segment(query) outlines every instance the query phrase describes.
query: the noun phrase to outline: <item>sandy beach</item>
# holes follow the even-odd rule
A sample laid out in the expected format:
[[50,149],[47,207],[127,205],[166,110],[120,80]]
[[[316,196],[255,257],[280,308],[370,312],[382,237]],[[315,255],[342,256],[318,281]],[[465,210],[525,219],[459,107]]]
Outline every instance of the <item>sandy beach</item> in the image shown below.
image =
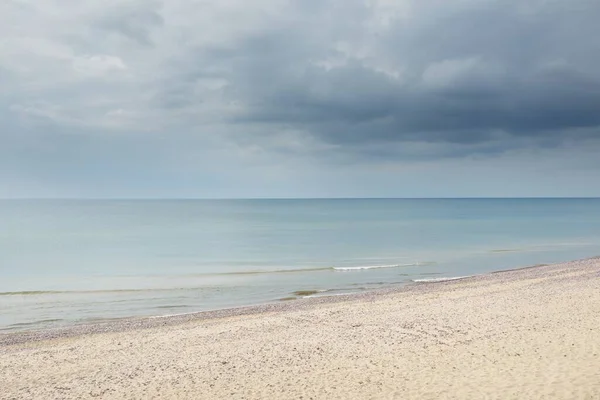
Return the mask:
[[595,258],[556,265],[527,268],[444,282],[415,284],[392,290],[358,295],[308,299],[254,307],[160,318],[136,319],[57,330],[0,335],[0,399],[48,398],[171,398],[209,399],[222,398],[257,399],[444,399],[448,398],[497,399],[600,399],[600,258]]

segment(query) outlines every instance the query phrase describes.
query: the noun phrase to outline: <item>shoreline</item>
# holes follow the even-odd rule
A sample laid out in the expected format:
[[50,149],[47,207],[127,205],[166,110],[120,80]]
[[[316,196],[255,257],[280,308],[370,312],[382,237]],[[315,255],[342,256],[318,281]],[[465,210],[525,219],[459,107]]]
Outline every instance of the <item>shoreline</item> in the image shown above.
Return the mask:
[[556,270],[570,264],[600,260],[600,255],[556,264],[539,264],[489,272],[482,274],[459,277],[445,277],[436,278],[426,281],[414,281],[395,286],[358,293],[301,297],[284,301],[279,300],[261,304],[235,307],[222,309],[165,315],[137,317],[127,317],[98,322],[94,322],[55,328],[0,333],[0,348],[13,345],[26,344],[32,342],[71,338],[81,336],[108,333],[119,333],[152,328],[169,327],[196,322],[222,319],[236,317],[258,315],[270,313],[281,313],[305,310],[322,305],[331,304],[367,301],[372,301],[379,298],[396,294],[418,292],[425,292],[441,288],[461,282],[483,282],[496,279],[500,276],[515,279],[513,275],[532,270]]
[[421,283],[388,290],[342,296],[312,298],[290,302],[168,317],[138,319],[52,331],[5,335],[0,350],[0,399],[29,398],[85,399],[89,398],[242,399],[349,399],[409,398],[428,399],[600,399],[600,257],[552,265],[523,268],[442,282]]

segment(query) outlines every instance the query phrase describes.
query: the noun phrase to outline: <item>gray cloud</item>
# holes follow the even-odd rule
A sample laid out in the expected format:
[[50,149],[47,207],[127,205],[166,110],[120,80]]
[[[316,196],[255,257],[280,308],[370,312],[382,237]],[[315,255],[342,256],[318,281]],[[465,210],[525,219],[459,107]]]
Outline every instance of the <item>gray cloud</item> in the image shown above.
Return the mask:
[[153,29],[163,26],[164,20],[160,14],[158,9],[161,4],[156,1],[140,1],[134,2],[130,1],[115,4],[106,8],[106,10],[99,15],[95,23],[96,27],[109,33],[116,33],[135,41],[142,45],[152,45],[153,41],[151,37]]
[[[582,135],[578,128],[599,127],[600,121],[600,75],[590,67],[600,60],[589,35],[600,8],[589,2],[569,3],[568,7],[548,8],[545,2],[520,13],[517,3],[488,2],[483,5],[470,5],[446,18],[443,13],[449,6],[435,14],[425,13],[426,20],[407,22],[408,27],[401,21],[380,39],[386,46],[370,56],[355,56],[335,67],[325,68],[305,63],[300,69],[293,57],[271,57],[260,54],[257,68],[244,66],[238,79],[252,83],[246,94],[253,99],[247,112],[238,118],[242,122],[290,123],[301,126],[319,137],[334,143],[408,140],[464,142],[468,143],[488,140],[500,131],[512,136],[539,137],[542,141],[549,136],[562,137]],[[264,41],[276,49],[271,53],[286,54],[286,40],[275,34]],[[385,60],[389,54],[392,59],[392,67],[401,72],[397,79],[378,65],[378,59]],[[584,135],[598,135],[597,131],[584,130]],[[428,19],[438,20],[433,25]]]
[[[4,128],[0,134],[5,168],[28,170],[22,166],[40,165],[29,175],[35,175],[47,165],[57,165],[55,175],[63,175],[70,165],[107,165],[112,156],[123,171],[149,165],[170,168],[182,160],[230,160],[240,168],[266,168],[289,161],[290,170],[309,163],[348,165],[395,161],[399,163],[485,157],[493,158],[520,151],[568,150],[572,154],[600,148],[600,41],[597,34],[600,6],[595,0],[460,0],[451,2],[439,0],[214,1],[196,2],[187,0],[155,1],[122,0],[77,2],[9,0],[0,5],[0,33],[4,39],[0,52],[0,105]],[[185,161],[186,168],[201,170],[206,164]],[[70,162],[68,156],[80,152],[88,157]]]
[[[309,8],[291,8],[293,16],[274,20],[264,17],[264,25],[232,40],[208,46],[192,46],[177,62],[184,65],[182,75],[170,74],[164,88],[159,88],[156,96],[160,104],[169,109],[197,108],[217,97],[229,105],[221,115],[236,131],[249,124],[262,125],[265,131],[276,131],[291,126],[328,143],[347,145],[403,141],[474,143],[491,141],[501,135],[507,148],[524,143],[517,138],[530,138],[528,145],[560,144],[566,138],[597,137],[600,120],[600,76],[594,66],[599,62],[598,42],[593,35],[600,8],[590,0],[571,2],[525,2],[502,1],[444,3],[435,1],[398,3],[400,7],[376,7],[377,2],[345,2],[346,8],[333,1]],[[206,79],[225,83],[215,93],[198,91],[195,84]],[[464,149],[476,151],[481,147],[471,146]]]

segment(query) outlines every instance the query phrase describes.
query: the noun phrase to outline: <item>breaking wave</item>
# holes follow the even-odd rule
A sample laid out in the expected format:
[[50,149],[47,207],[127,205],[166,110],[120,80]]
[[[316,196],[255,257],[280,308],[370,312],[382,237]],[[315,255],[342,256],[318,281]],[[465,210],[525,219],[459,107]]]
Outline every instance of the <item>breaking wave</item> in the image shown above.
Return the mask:
[[[381,269],[424,266],[435,265],[435,262],[418,262],[416,263],[375,265],[341,266],[331,266],[311,268],[301,268],[253,270],[248,270],[225,272],[210,272],[193,274],[179,275],[180,276],[198,277],[209,276],[233,276],[256,275],[305,273],[330,271],[331,272],[341,272],[364,271],[376,269]],[[79,294],[109,294],[145,292],[161,292],[182,291],[205,290],[218,290],[220,286],[202,286],[195,287],[166,287],[144,288],[106,289],[76,290],[33,290],[0,292],[0,296],[41,296]]]
[[333,270],[340,271],[349,271],[368,270],[372,269],[391,268],[399,268],[403,267],[420,266],[433,265],[436,263],[429,262],[424,263],[418,263],[400,264],[378,265],[363,266],[341,267],[333,267]]
[[431,278],[413,279],[412,282],[417,283],[431,283],[442,282],[458,280],[468,278],[473,276],[471,275],[469,276],[448,277]]

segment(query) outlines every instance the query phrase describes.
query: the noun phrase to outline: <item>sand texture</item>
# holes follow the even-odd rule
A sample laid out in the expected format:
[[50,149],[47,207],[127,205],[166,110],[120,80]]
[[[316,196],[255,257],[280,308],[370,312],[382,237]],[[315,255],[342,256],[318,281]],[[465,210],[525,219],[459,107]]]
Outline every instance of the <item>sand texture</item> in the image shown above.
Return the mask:
[[391,291],[330,299],[309,299],[273,305],[179,317],[124,321],[107,324],[48,332],[0,335],[0,399],[59,398],[304,399],[600,399],[600,258],[563,264],[523,269],[440,283],[415,284]]

